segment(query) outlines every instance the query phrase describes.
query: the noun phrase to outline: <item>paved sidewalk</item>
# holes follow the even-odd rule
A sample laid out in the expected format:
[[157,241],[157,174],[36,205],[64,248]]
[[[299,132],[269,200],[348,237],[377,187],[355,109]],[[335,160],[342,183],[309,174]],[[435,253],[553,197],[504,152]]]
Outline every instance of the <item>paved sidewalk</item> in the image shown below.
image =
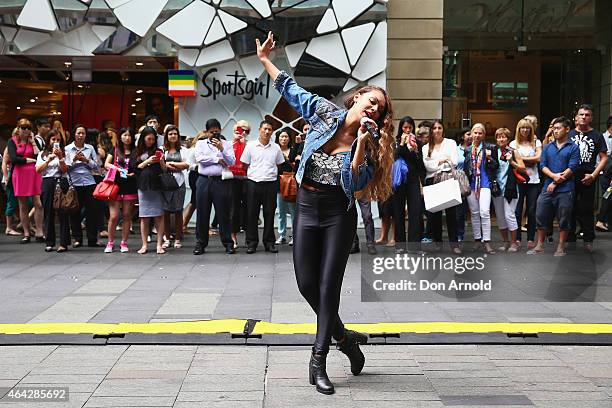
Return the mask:
[[[236,255],[227,256],[214,236],[205,255],[192,256],[193,238],[190,234],[185,241],[185,247],[179,250],[170,249],[167,255],[104,254],[101,248],[80,248],[63,254],[45,253],[42,244],[19,245],[15,237],[0,236],[0,323],[92,322],[99,323],[182,321],[208,319],[254,319],[282,323],[310,323],[315,321],[315,316],[298,291],[293,270],[291,248],[284,244],[277,255],[262,251],[248,256],[242,247]],[[441,296],[430,301],[394,302],[361,302],[361,255],[350,255],[343,284],[340,315],[346,323],[455,321],[488,322],[612,323],[612,264],[605,255],[612,252],[612,234],[598,234],[595,253],[587,257],[579,250],[562,259],[553,258],[550,246],[549,253],[530,257],[523,253],[491,255],[484,274],[496,273],[508,283],[508,288],[519,294],[534,288],[534,283],[551,282],[540,290],[555,295],[558,280],[575,281],[564,302],[471,302],[467,299],[448,299]],[[136,247],[137,236],[131,236],[131,247]]]
[[40,346],[0,348],[0,387],[36,387],[46,386],[69,387],[69,401],[61,403],[18,403],[0,402],[0,407],[12,408],[23,407],[172,407],[181,408],[204,407],[250,408],[273,407],[357,407],[380,408],[409,407],[436,408],[450,406],[460,407],[529,406],[552,408],[612,408],[612,349],[604,347],[518,346],[384,346],[363,346],[367,361],[362,376],[352,376],[346,357],[336,350],[331,351],[328,361],[328,371],[336,387],[336,394],[332,396],[319,395],[307,381],[307,365],[309,350],[303,347],[187,346]]

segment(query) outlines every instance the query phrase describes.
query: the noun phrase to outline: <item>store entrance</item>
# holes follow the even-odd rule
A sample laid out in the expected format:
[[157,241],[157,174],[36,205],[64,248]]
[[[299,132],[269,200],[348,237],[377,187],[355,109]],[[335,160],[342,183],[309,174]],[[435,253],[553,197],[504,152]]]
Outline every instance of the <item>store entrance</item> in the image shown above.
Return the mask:
[[146,115],[154,113],[160,117],[160,124],[176,123],[174,100],[167,95],[168,76],[167,71],[174,68],[177,63],[176,58],[166,57],[95,56],[89,57],[24,56],[0,56],[0,64],[3,68],[0,74],[0,126],[12,129],[19,118],[25,117],[31,120],[45,118],[61,122],[64,129],[69,130],[78,123],[90,128],[100,129],[103,120],[110,120],[115,127],[137,126],[143,122]]

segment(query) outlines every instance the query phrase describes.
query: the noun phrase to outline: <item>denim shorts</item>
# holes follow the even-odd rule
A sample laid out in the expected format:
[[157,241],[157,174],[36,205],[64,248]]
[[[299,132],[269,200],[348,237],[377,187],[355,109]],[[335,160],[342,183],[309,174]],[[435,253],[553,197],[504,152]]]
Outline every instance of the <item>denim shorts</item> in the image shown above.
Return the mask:
[[555,214],[559,222],[560,230],[566,231],[570,229],[570,223],[573,207],[573,200],[574,192],[572,191],[556,193],[557,192],[550,193],[543,189],[537,201],[536,214],[537,229],[547,229],[551,223]]

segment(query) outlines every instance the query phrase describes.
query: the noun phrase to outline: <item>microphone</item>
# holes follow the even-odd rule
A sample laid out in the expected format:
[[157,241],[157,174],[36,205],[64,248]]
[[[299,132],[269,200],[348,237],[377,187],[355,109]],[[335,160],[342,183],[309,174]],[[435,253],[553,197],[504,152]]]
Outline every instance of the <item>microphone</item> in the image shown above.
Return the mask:
[[361,125],[364,126],[367,130],[372,136],[375,142],[378,142],[380,138],[380,135],[377,129],[375,128],[367,117],[362,117],[360,121]]

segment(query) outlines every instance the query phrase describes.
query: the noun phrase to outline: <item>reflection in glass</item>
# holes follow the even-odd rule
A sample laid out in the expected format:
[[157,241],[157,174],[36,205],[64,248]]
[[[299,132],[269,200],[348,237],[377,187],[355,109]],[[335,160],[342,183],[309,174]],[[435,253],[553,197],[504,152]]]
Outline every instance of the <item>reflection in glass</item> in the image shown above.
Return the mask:
[[27,0],[7,0],[0,2],[0,24],[4,25],[17,26],[17,19],[20,13],[22,8],[25,4]]
[[119,26],[113,34],[95,49],[93,53],[97,55],[108,54],[121,54],[137,44],[139,40],[138,36],[122,26]]
[[83,24],[88,7],[76,0],[52,0],[51,2],[55,12],[56,19],[61,31],[67,32]]

